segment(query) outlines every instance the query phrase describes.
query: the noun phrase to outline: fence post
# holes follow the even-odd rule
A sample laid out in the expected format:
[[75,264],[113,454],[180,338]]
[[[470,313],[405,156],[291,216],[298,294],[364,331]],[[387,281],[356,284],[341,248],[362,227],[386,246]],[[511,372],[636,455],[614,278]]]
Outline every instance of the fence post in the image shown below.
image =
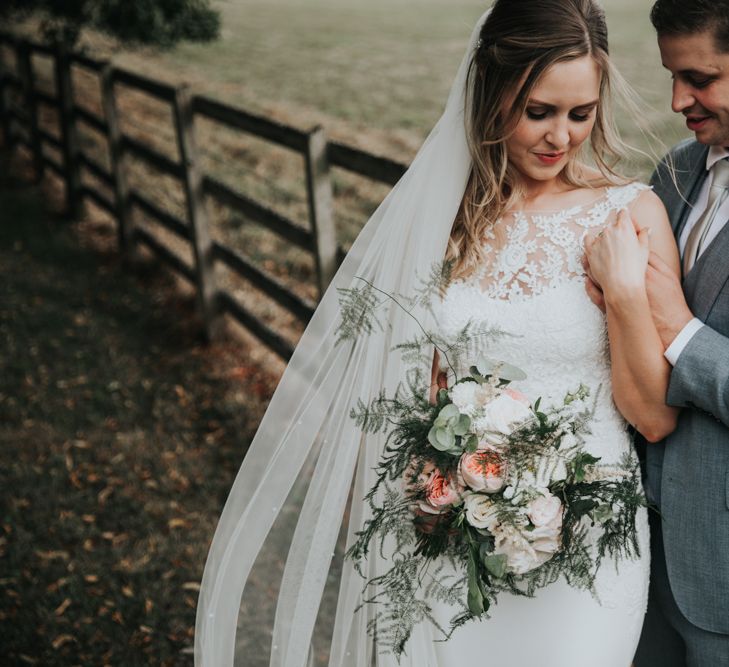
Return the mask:
[[194,134],[194,121],[191,95],[186,85],[177,89],[173,105],[176,133],[180,162],[184,168],[184,187],[186,199],[187,218],[189,223],[196,267],[197,291],[200,312],[204,323],[205,336],[209,340],[214,339],[217,333],[217,291],[215,283],[213,245],[208,226],[202,177],[199,166]]
[[44,165],[41,140],[39,132],[38,115],[38,107],[34,84],[34,76],[31,57],[31,48],[28,41],[24,40],[18,43],[18,73],[21,80],[26,113],[27,113],[33,157],[33,163],[36,181],[41,181],[44,171]]
[[79,145],[74,106],[73,87],[71,73],[71,62],[67,48],[60,44],[55,51],[55,69],[58,99],[59,119],[65,175],[66,199],[66,212],[73,219],[78,219],[82,212],[81,182]]
[[8,81],[6,77],[4,65],[0,71],[0,121],[2,124],[2,128],[4,143],[4,148],[7,150],[12,148],[13,144],[13,140],[11,127],[10,108],[7,91],[9,87]]
[[327,147],[326,134],[323,128],[317,126],[308,134],[305,158],[306,164],[308,199],[310,223],[314,236],[316,261],[320,296],[323,294],[337,270],[337,242],[332,209],[332,192],[330,172],[327,156]]
[[111,164],[111,171],[114,183],[114,199],[118,228],[118,241],[120,250],[127,256],[131,255],[134,245],[134,237],[133,218],[129,198],[129,189],[126,174],[125,164],[126,159],[122,145],[122,137],[116,105],[114,89],[114,71],[111,65],[107,64],[101,72],[102,101],[105,119],[108,127],[108,139]]
[[11,86],[9,78],[10,69],[5,57],[6,50],[15,44],[11,42],[4,35],[0,41],[0,122],[2,122],[2,129],[5,149],[12,149],[13,145],[12,124],[10,112],[10,98],[9,91]]

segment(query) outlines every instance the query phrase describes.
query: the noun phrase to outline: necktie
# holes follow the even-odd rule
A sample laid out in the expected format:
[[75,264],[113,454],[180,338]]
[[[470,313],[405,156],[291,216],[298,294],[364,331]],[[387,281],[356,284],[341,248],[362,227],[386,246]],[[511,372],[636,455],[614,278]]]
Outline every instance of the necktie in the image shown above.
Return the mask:
[[689,233],[683,255],[683,271],[685,275],[690,271],[700,253],[704,241],[716,217],[719,209],[729,194],[729,159],[725,158],[718,161],[711,169],[712,177],[707,206],[704,212]]

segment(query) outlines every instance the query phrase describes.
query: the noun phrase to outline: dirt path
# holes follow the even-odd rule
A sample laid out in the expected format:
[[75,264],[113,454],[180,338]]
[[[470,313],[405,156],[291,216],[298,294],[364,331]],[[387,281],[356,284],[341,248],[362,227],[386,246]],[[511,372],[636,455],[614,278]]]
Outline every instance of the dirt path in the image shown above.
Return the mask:
[[0,663],[11,665],[192,665],[191,651],[198,583],[217,516],[276,379],[250,359],[253,351],[237,340],[204,347],[198,338],[192,299],[181,294],[169,276],[148,266],[126,271],[114,247],[113,229],[93,219],[72,225],[52,214],[56,192],[27,185],[21,177],[23,165],[0,156],[0,637]]

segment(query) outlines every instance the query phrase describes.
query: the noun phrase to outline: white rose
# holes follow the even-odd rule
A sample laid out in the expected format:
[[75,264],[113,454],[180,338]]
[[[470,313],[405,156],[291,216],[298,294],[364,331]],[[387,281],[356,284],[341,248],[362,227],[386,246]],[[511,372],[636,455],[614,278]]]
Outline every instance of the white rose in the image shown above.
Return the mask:
[[491,422],[489,417],[484,417],[482,418],[477,418],[472,422],[473,428],[480,436],[479,449],[483,449],[497,447],[504,444],[506,440],[505,436],[503,434],[494,432],[489,430],[491,426]]
[[558,551],[561,545],[561,537],[560,535],[561,521],[560,519],[560,526],[548,525],[536,528],[529,534],[529,542],[534,550],[543,554],[547,554],[552,555]]
[[503,393],[485,405],[482,416],[475,421],[474,426],[486,434],[491,433],[497,436],[511,434],[513,425],[523,422],[531,417],[531,409],[521,401],[516,400],[507,394]]
[[466,415],[473,416],[479,403],[479,390],[481,386],[476,382],[468,381],[456,384],[450,389],[449,394],[451,400],[461,413]]
[[534,526],[538,527],[550,525],[558,518],[561,524],[562,508],[562,504],[559,498],[547,492],[530,501],[527,506],[527,515]]
[[490,532],[493,532],[498,523],[497,511],[496,506],[487,496],[479,494],[469,494],[464,501],[464,506],[466,513],[466,519],[470,525],[476,528],[486,529]]
[[518,575],[524,574],[538,567],[549,559],[552,554],[536,550],[524,536],[521,532],[510,526],[504,526],[504,530],[496,529],[494,554],[502,554],[506,556],[506,566],[509,571]]

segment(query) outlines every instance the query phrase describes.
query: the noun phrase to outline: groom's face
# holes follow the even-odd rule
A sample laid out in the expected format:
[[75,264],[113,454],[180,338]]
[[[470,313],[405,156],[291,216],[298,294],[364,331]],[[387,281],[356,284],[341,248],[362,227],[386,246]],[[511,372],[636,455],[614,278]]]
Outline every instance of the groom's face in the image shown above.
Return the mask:
[[695,133],[697,141],[706,145],[729,146],[729,53],[723,53],[717,49],[713,32],[709,30],[699,33],[659,36],[658,41],[664,67],[671,72],[673,80],[672,109],[685,116],[687,127]]

